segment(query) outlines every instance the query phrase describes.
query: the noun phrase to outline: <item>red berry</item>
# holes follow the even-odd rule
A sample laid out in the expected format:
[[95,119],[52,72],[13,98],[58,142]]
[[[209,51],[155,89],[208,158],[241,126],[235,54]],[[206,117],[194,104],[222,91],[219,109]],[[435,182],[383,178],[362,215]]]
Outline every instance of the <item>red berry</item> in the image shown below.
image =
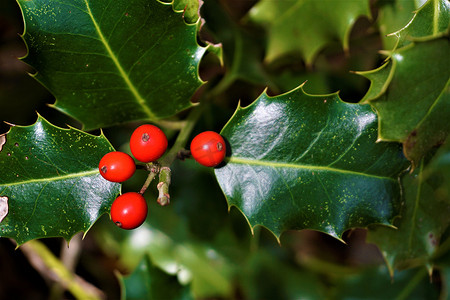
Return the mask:
[[194,159],[201,164],[208,167],[212,167],[216,166],[222,162],[224,158],[226,153],[226,149],[225,142],[221,135],[215,132],[211,131],[207,131],[199,134],[192,140],[190,147],[191,153]]
[[114,223],[118,226],[124,229],[134,229],[142,225],[145,220],[147,216],[148,211],[148,207],[144,197],[140,194],[135,192],[129,192],[124,194],[123,194],[116,198],[111,207],[111,218]]
[[99,164],[99,170],[102,177],[109,181],[114,182],[122,182],[127,180],[132,177],[136,169],[135,163],[132,157],[126,153],[115,151],[116,152],[111,152],[104,155]]
[[146,163],[155,161],[161,157],[167,149],[168,143],[167,138],[163,131],[154,125],[146,124],[147,125],[142,125],[137,128],[136,129],[131,136],[130,141],[130,148],[133,155],[136,159],[142,162]]

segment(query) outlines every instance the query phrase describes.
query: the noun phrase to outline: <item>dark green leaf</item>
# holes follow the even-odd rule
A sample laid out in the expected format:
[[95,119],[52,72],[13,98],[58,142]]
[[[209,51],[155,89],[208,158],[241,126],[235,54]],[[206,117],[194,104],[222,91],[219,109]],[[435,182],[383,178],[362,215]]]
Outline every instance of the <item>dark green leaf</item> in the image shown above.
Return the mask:
[[199,18],[200,0],[174,0],[173,2],[173,6],[175,10],[184,12],[183,13],[183,17],[186,22],[192,24],[192,23],[196,23]]
[[423,41],[439,37],[449,32],[450,18],[450,2],[447,0],[428,0],[425,4],[420,7],[405,27],[398,31],[390,34],[398,38],[397,48],[403,47],[414,41]]
[[68,2],[37,0],[19,0],[27,27],[24,36],[29,51],[25,61],[37,70],[36,78],[54,94],[57,100],[54,107],[81,121],[86,129],[99,128],[133,120],[153,120],[170,116],[191,106],[190,97],[201,84],[198,74],[198,64],[205,50],[198,45],[196,40],[197,30],[196,24],[188,25],[184,22],[181,13],[175,13],[171,4],[164,4],[155,0],[143,1],[134,0],[106,1],[93,1],[83,0]]
[[[427,179],[423,171],[423,162],[420,167],[412,174],[406,175],[403,179],[403,184],[405,192],[405,206],[401,215],[396,225],[398,229],[379,226],[371,228],[368,233],[368,241],[377,245],[381,250],[384,256],[390,271],[393,275],[394,268],[401,269],[418,265],[427,265],[431,270],[432,264],[431,259],[439,245],[440,237],[450,223],[450,219],[448,217],[450,213],[450,198],[444,199],[436,199],[435,188],[439,182],[443,182],[442,178],[434,176]],[[448,186],[448,180],[445,185]]]
[[443,142],[450,131],[450,126],[446,119],[450,110],[450,71],[448,67],[450,63],[450,43],[448,39],[443,38],[430,41],[411,44],[394,52],[389,61],[383,66],[373,71],[360,73],[371,81],[371,87],[363,100],[374,106],[379,114],[379,138],[382,140],[404,142],[406,156],[411,160],[417,163],[424,154],[435,145]]
[[[267,28],[269,37],[267,54],[265,59],[270,62],[286,54],[300,52],[305,59],[307,63],[311,64],[318,52],[326,45],[335,39],[337,39],[342,43],[345,50],[348,50],[350,31],[354,23],[359,16],[370,16],[369,7],[369,1],[365,0],[353,1],[325,1],[307,0],[281,1],[263,0],[254,6],[250,12],[250,17],[256,22]],[[320,15],[320,21],[316,19]]]
[[215,170],[219,182],[228,200],[229,205],[237,206],[244,214],[252,227],[259,224],[268,228],[278,237],[284,230],[309,228],[322,231],[339,238],[346,229],[376,223],[390,224],[391,219],[397,214],[400,202],[400,188],[396,178],[408,165],[397,143],[376,143],[377,135],[377,117],[368,105],[342,103],[337,94],[318,96],[304,94],[302,87],[295,90],[277,97],[269,97],[264,93],[249,107],[238,109],[223,130],[222,134],[229,142],[231,156],[227,158],[225,165]]
[[391,271],[395,268],[400,268],[418,264],[427,265],[430,269],[434,262],[434,256],[444,250],[440,244],[441,236],[449,227],[450,221],[448,217],[450,210],[450,144],[446,143],[439,150],[426,167],[423,161],[420,168],[410,175],[406,175],[403,180],[406,200],[404,211],[397,225],[399,230],[390,228],[376,227],[369,230],[368,240],[378,245],[381,249]]
[[171,276],[154,266],[147,254],[134,271],[133,273],[125,277],[119,276],[119,278],[122,284],[122,300],[140,300],[144,299],[153,300],[163,299],[170,300],[184,300],[193,299],[189,291],[189,287],[180,285],[180,284],[175,276]]
[[355,72],[365,77],[371,81],[370,86],[367,92],[363,98],[360,102],[365,103],[366,101],[375,99],[385,93],[392,79],[393,73],[394,75],[393,68],[393,63],[389,61],[378,68],[370,71],[360,72]]
[[415,10],[417,9],[416,5],[417,1],[409,0],[406,1],[402,0],[381,0],[376,2],[379,6],[377,22],[380,30],[381,36],[383,43],[383,49],[393,49],[397,42],[396,36],[388,35],[399,30],[407,25],[414,15]]
[[107,139],[103,136],[93,136],[72,128],[64,129],[53,126],[40,116],[36,123],[30,126],[13,126],[9,132],[3,138],[4,143],[0,150],[0,196],[8,198],[9,212],[0,224],[0,237],[12,237],[20,244],[32,239],[47,237],[63,237],[68,240],[76,233],[80,231],[87,231],[101,214],[107,213],[112,202],[119,192],[120,184],[108,182],[99,175],[98,168],[99,161],[104,154],[113,150]]

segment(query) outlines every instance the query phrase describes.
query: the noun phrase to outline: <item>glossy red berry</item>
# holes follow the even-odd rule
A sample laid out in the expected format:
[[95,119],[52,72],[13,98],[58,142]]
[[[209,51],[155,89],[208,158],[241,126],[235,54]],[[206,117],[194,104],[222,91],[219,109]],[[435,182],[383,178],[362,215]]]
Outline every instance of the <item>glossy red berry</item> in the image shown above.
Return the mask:
[[132,177],[136,169],[135,162],[131,156],[123,152],[115,151],[116,152],[111,152],[104,155],[99,164],[99,170],[102,177],[109,181],[114,182],[122,182],[127,180]]
[[140,194],[135,192],[129,192],[124,194],[123,194],[116,198],[111,207],[111,218],[114,223],[119,227],[126,229],[134,229],[142,225],[145,220],[147,216],[148,211],[148,207],[144,197]]
[[196,161],[203,165],[208,167],[212,167],[216,166],[222,162],[224,158],[226,153],[226,149],[225,142],[221,135],[215,132],[211,131],[207,131],[199,134],[193,139],[190,146],[191,154]]
[[146,124],[138,127],[133,133],[130,139],[130,149],[134,157],[138,160],[145,163],[156,161],[158,159],[163,155],[167,148],[168,144],[167,138],[163,131],[154,125]]

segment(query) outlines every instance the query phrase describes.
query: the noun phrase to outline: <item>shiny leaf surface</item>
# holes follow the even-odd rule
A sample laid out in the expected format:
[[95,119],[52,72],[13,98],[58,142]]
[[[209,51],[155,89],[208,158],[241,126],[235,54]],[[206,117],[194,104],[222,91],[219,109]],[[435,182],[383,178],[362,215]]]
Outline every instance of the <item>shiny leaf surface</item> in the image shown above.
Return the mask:
[[244,214],[251,226],[262,225],[268,228],[278,237],[284,230],[309,228],[325,232],[338,238],[347,228],[365,226],[372,223],[390,224],[391,219],[398,213],[400,198],[400,188],[396,178],[408,165],[397,143],[376,143],[377,135],[377,116],[368,105],[342,103],[337,94],[318,96],[304,94],[302,87],[288,93],[275,97],[269,97],[264,93],[249,107],[238,109],[223,130],[221,134],[228,140],[231,156],[227,158],[225,165],[215,170],[219,183],[227,198],[229,205],[237,206]]
[[[338,39],[346,50],[348,49],[350,31],[354,23],[359,16],[370,16],[369,7],[369,1],[364,0],[352,1],[339,0],[331,1],[302,0],[288,1],[280,1],[264,0],[257,3],[250,12],[250,16],[253,21],[265,27],[268,31],[268,47],[265,59],[270,62],[284,55],[300,52],[307,63],[311,64],[317,54],[322,48],[335,39]],[[320,16],[320,21],[316,20],[317,16]]]
[[155,0],[145,1],[97,1],[79,0],[70,2],[35,0],[29,1],[21,0],[20,3],[26,26],[24,37],[28,47],[28,55],[24,60],[37,70],[35,77],[56,96],[55,108],[81,121],[86,129],[98,128],[134,120],[152,120],[167,117],[191,106],[190,97],[201,84],[198,74],[198,64],[206,49],[199,46],[196,41],[197,29],[196,24],[188,25],[183,21],[182,12],[175,13],[171,4],[164,4]]
[[0,224],[0,237],[12,237],[20,244],[32,239],[47,237],[63,237],[68,240],[76,233],[80,231],[87,231],[101,214],[107,213],[112,202],[119,192],[120,184],[108,182],[100,176],[98,169],[99,160],[105,153],[114,150],[104,136],[93,136],[74,129],[64,129],[53,126],[40,116],[34,125],[23,127],[14,125],[4,137],[5,142],[0,152],[0,197],[8,197],[9,212]]

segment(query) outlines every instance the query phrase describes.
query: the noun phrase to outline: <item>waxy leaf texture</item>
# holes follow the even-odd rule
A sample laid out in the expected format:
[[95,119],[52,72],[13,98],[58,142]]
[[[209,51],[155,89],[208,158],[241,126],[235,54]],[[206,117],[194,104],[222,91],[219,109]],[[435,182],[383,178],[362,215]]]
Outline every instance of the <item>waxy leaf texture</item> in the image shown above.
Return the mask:
[[104,154],[114,150],[104,136],[93,136],[72,128],[64,129],[55,127],[40,116],[36,123],[30,126],[13,126],[7,134],[2,136],[5,142],[0,150],[0,197],[8,197],[8,213],[0,224],[0,237],[9,237],[15,239],[18,245],[32,239],[47,237],[63,237],[68,240],[76,233],[82,231],[87,231],[100,216],[108,211],[112,202],[118,194],[120,189],[120,184],[108,182],[100,176],[98,169],[98,162]]
[[265,92],[251,105],[245,108],[239,108],[226,126],[222,129],[222,135],[228,140],[231,153],[224,166],[215,170],[219,182],[228,200],[229,205],[234,205],[243,212],[251,226],[262,225],[268,228],[278,237],[284,230],[295,229],[314,229],[322,231],[339,238],[346,229],[353,227],[363,227],[373,223],[389,224],[398,211],[400,203],[400,187],[398,181],[399,174],[409,166],[398,143],[377,143],[377,117],[369,105],[349,104],[342,102],[337,94],[325,95],[307,95],[301,87],[286,94],[270,98]]
[[85,130],[104,127],[135,120],[153,120],[171,116],[191,106],[190,98],[202,82],[198,75],[198,65],[206,49],[197,44],[197,24],[185,24],[181,12],[175,12],[171,4],[164,4],[155,0],[146,1],[130,0],[109,1],[101,0],[52,1],[38,0],[19,0],[25,22],[24,39],[28,47],[28,55],[23,59],[37,70],[35,77],[56,96],[54,107],[82,122]]

